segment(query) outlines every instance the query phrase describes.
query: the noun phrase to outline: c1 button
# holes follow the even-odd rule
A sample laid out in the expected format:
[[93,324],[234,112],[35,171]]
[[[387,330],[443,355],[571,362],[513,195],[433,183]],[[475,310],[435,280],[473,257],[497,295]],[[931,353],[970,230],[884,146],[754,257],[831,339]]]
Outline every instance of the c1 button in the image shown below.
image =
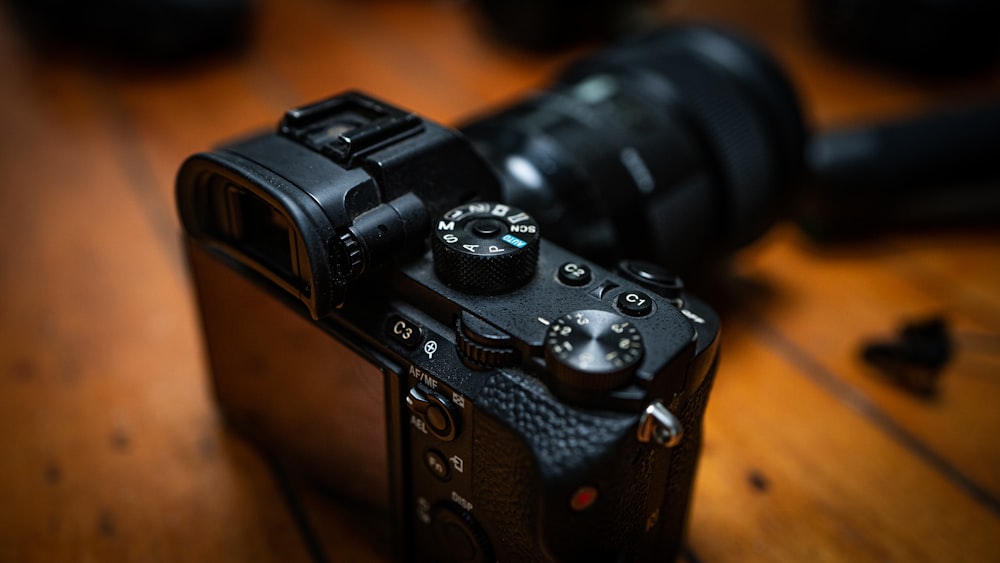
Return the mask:
[[592,271],[587,265],[568,262],[561,265],[558,269],[557,276],[559,281],[566,285],[576,287],[582,286],[588,284],[592,278]]
[[415,323],[399,315],[391,315],[388,320],[388,324],[387,331],[390,338],[400,344],[408,348],[415,348],[420,344],[423,339],[423,332],[421,327]]
[[644,293],[639,291],[628,291],[619,295],[616,300],[616,304],[619,310],[623,313],[630,316],[637,317],[645,316],[651,313],[653,308],[653,303],[651,297]]

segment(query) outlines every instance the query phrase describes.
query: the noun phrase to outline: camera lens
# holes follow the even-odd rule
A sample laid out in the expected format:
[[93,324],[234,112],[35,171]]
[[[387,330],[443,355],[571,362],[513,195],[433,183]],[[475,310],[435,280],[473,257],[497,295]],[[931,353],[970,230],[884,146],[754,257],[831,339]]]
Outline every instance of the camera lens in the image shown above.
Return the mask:
[[687,274],[705,260],[753,240],[779,215],[787,189],[800,172],[805,132],[795,93],[773,60],[750,42],[731,33],[708,27],[687,26],[667,29],[614,46],[568,68],[549,89],[461,128],[502,177],[505,202],[525,209],[537,219],[548,237],[590,258],[610,265],[622,257],[646,259]]

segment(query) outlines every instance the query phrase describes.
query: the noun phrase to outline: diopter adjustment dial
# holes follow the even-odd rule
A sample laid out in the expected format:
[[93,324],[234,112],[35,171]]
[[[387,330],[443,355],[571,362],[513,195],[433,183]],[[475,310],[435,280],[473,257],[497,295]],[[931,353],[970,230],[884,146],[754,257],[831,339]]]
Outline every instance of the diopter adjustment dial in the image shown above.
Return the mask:
[[644,343],[640,333],[631,320],[611,312],[599,310],[581,310],[566,315],[551,323],[545,337],[545,353],[546,363],[555,379],[566,386],[585,391],[609,391],[627,384],[637,368],[644,354]]
[[345,283],[358,277],[362,272],[364,268],[364,255],[360,244],[354,235],[348,231],[339,236],[333,247],[332,251],[335,269],[332,273],[337,280]]
[[501,203],[475,202],[455,208],[442,216],[435,227],[432,243],[435,271],[438,277],[450,287],[473,294],[497,294],[516,289],[531,279],[536,270],[539,248],[539,232],[536,220],[521,210]]

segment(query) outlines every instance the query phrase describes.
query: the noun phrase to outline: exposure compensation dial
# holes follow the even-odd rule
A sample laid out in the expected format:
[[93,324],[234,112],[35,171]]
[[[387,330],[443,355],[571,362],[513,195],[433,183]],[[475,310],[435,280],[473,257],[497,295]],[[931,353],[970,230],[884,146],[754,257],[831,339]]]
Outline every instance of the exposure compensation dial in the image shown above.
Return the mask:
[[606,391],[614,389],[629,382],[644,354],[644,343],[641,335],[631,320],[611,312],[599,310],[581,310],[566,315],[552,322],[546,334],[545,345],[546,362],[554,377],[564,384],[585,391]]

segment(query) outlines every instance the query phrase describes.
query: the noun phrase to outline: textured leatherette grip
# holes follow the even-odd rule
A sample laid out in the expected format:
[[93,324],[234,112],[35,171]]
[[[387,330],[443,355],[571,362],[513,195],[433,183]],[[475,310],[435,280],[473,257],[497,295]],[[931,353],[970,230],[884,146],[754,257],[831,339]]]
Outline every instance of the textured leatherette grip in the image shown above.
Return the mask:
[[620,548],[620,541],[631,534],[619,529],[602,529],[597,535],[590,529],[595,525],[621,527],[615,520],[628,511],[615,509],[628,499],[644,498],[643,494],[621,489],[607,492],[607,501],[583,514],[575,514],[568,508],[570,493],[581,483],[606,482],[622,488],[648,486],[648,478],[627,478],[618,474],[629,462],[621,464],[621,444],[629,442],[634,432],[635,416],[627,414],[591,414],[568,406],[554,398],[541,382],[530,377],[498,374],[490,378],[477,400],[478,411],[490,416],[477,416],[475,445],[477,474],[474,483],[477,517],[490,534],[498,560],[544,561],[573,559],[573,555],[565,552],[562,537],[551,528],[575,528],[580,545],[591,555]]
[[[681,546],[701,441],[702,420],[715,372],[714,362],[699,386],[679,410],[685,433],[682,443],[673,449],[638,442],[635,435],[636,415],[577,410],[554,398],[540,381],[526,376],[493,374],[477,399],[481,416],[477,416],[475,444],[477,472],[474,487],[476,517],[490,536],[498,561],[670,561]],[[568,507],[571,494],[581,484],[597,485],[600,500],[587,510],[577,512]]]

